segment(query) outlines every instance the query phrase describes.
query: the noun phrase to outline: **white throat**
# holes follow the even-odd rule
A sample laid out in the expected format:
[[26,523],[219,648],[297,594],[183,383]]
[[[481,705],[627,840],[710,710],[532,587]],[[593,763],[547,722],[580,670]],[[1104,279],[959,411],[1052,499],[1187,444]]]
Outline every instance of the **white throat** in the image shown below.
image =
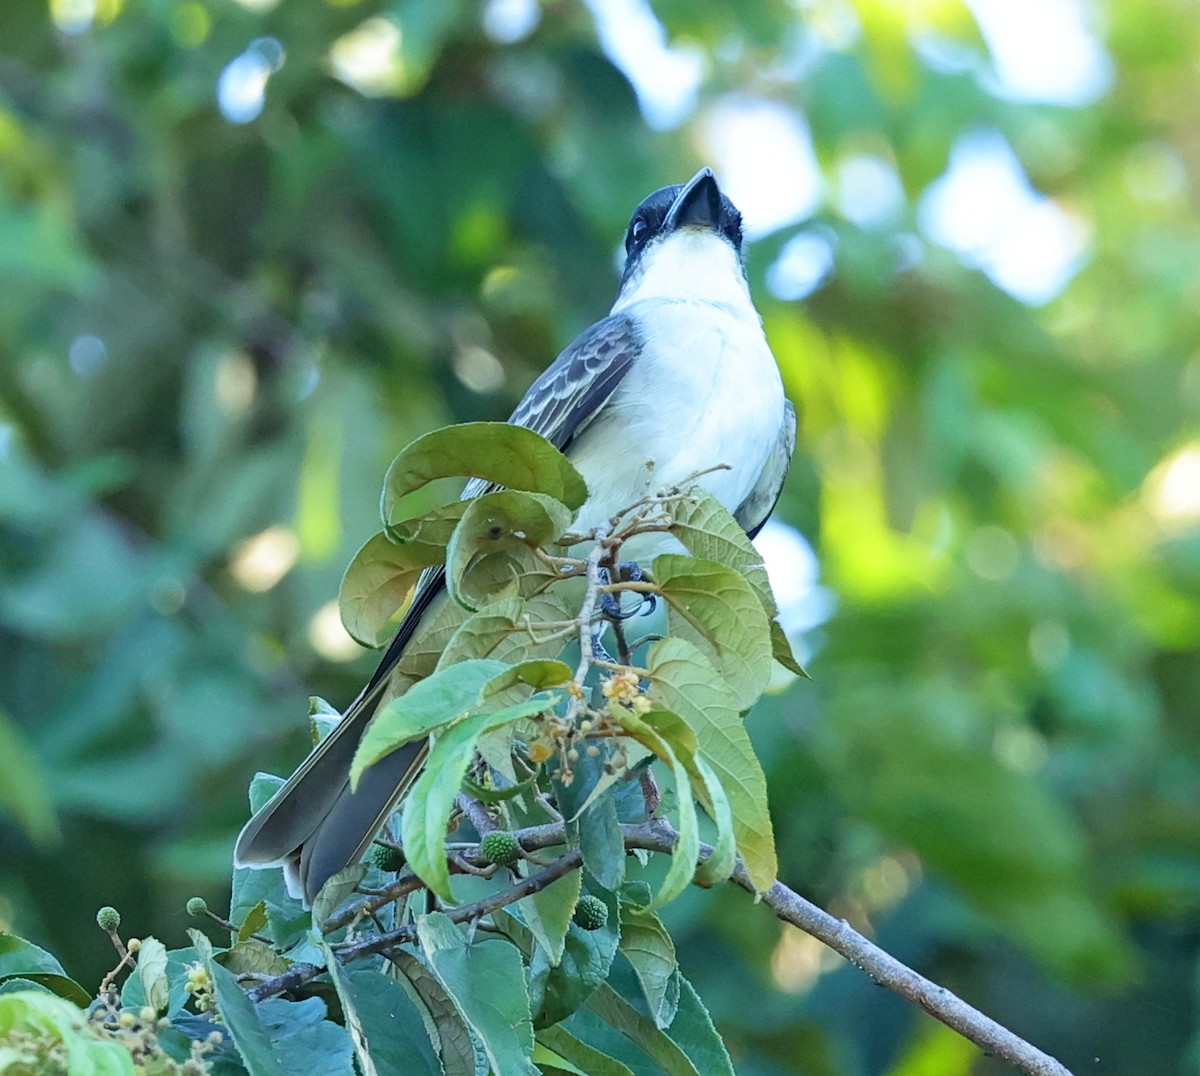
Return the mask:
[[727,309],[736,316],[749,316],[758,321],[741,264],[731,244],[709,229],[687,227],[653,243],[646,248],[634,273],[625,283],[612,309],[614,315],[646,300],[712,304]]

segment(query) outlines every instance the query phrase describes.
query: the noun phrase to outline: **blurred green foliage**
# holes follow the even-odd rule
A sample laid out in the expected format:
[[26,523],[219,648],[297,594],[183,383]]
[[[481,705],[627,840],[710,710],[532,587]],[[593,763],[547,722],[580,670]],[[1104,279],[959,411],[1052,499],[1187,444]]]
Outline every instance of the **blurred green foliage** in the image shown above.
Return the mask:
[[[771,298],[764,275],[798,224],[761,239],[749,255],[750,280],[801,422],[801,447],[779,513],[812,541],[837,606],[811,642],[813,677],[760,704],[748,726],[767,767],[783,878],[1077,1069],[1098,1073],[1197,1072],[1196,968],[1200,947],[1200,497],[1197,158],[1193,101],[1200,22],[1174,0],[1107,5],[1101,34],[1116,70],[1110,92],[1083,108],[1020,103],[986,89],[987,55],[968,10],[951,1],[655,2],[670,38],[694,48],[706,65],[696,110],[678,129],[655,134],[642,120],[631,87],[601,50],[589,10],[568,0],[544,4],[526,37],[506,44],[487,36],[476,4],[438,1],[5,0],[0,15],[0,923],[51,948],[81,981],[97,980],[112,953],[92,922],[96,905],[115,903],[139,932],[178,939],[189,894],[226,900],[230,852],[254,769],[287,770],[305,750],[309,693],[348,701],[371,665],[339,636],[332,603],[345,562],[372,530],[380,474],[398,447],[436,424],[505,415],[536,372],[611,302],[613,250],[632,206],[652,188],[687,177],[710,154],[708,114],[736,90],[806,114],[827,187],[816,219],[837,246],[832,277],[802,304]],[[975,1051],[731,892],[688,893],[667,914],[684,969],[718,1020],[741,1073],[960,1074],[996,1071]],[[963,134],[982,126],[1003,134],[1036,187],[1069,208],[1090,238],[1081,271],[1043,308],[1026,307],[916,233],[918,201]],[[859,228],[839,210],[840,166],[865,148],[895,166],[905,203],[888,222]],[[216,107],[221,71],[247,50],[272,62],[262,116],[234,125]],[[366,30],[397,47],[372,83],[346,84],[333,58]],[[932,34],[953,45],[953,65],[918,45]]]

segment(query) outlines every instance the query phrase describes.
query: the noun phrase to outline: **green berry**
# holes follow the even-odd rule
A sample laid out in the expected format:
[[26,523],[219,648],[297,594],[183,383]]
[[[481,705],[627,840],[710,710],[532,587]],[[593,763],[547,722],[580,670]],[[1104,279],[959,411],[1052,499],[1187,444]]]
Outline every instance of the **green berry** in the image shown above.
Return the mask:
[[121,920],[119,912],[114,908],[110,906],[104,906],[97,911],[96,918],[96,922],[101,929],[108,933],[113,933],[119,928]]
[[511,866],[519,860],[521,853],[521,849],[518,841],[509,831],[495,830],[484,836],[480,844],[480,854],[483,860],[489,863],[505,866]]
[[405,865],[404,855],[399,850],[380,844],[376,844],[371,848],[370,858],[374,865],[384,872],[398,873]]
[[580,897],[573,914],[573,921],[584,930],[591,931],[599,930],[605,926],[608,918],[608,907],[600,898],[586,894]]
[[194,896],[187,901],[186,908],[187,914],[192,917],[201,917],[208,911],[208,907],[204,898],[198,896]]

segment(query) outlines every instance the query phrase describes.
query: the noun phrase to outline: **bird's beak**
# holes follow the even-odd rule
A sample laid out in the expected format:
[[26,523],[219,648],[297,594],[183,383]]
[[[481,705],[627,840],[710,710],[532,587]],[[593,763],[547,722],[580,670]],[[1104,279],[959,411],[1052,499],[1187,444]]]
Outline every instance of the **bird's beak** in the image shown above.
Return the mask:
[[721,217],[721,192],[710,168],[704,167],[682,189],[668,211],[662,230],[665,235],[684,227],[699,227],[718,230]]

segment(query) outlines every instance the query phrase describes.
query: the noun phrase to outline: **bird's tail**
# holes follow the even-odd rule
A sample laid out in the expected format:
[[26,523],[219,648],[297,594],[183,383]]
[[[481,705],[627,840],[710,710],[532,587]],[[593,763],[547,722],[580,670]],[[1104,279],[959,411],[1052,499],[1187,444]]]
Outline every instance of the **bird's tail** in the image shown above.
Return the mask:
[[354,793],[350,790],[348,776],[355,751],[384,693],[384,682],[373,683],[349,709],[330,735],[317,745],[292,776],[249,821],[239,835],[234,852],[235,866],[256,868],[283,865],[289,889],[309,906],[327,879],[360,858],[383,823],[418,776],[428,753],[427,739],[406,744],[365,770]]

